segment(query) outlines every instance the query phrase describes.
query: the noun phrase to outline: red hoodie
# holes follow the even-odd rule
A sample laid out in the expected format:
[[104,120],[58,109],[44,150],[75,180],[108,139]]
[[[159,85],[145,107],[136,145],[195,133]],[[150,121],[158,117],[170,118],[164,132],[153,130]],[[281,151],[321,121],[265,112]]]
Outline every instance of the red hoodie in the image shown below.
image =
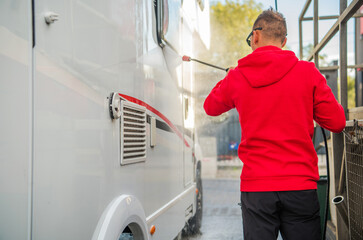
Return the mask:
[[312,62],[299,61],[293,52],[285,50],[272,46],[265,46],[257,49],[252,53],[238,61],[238,66],[229,72],[227,76],[215,86],[205,101],[204,108],[208,115],[217,116],[233,108],[237,109],[242,132],[242,136],[238,151],[239,158],[244,162],[241,177],[241,191],[247,192],[268,191],[286,191],[316,189],[319,177],[316,153],[312,141],[314,130],[314,120],[323,127],[333,132],[341,132],[345,126],[345,116],[343,108],[336,100],[325,79]]

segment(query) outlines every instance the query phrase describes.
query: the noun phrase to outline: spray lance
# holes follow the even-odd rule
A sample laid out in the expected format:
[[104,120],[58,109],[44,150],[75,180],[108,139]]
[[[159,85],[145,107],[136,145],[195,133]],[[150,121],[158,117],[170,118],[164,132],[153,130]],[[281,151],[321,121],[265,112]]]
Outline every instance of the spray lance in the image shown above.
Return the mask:
[[204,62],[197,59],[192,58],[188,56],[184,55],[182,58],[182,60],[187,62],[194,61],[199,63],[202,64],[218,69],[223,70],[223,71],[228,72],[229,68],[224,68],[214,65],[213,65],[209,63]]

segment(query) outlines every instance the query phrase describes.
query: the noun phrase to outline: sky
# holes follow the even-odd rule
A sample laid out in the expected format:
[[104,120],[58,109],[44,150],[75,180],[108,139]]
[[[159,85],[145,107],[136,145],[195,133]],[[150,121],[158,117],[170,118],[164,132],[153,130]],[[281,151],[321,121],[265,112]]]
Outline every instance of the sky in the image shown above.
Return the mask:
[[[277,0],[277,10],[285,16],[287,22],[288,34],[287,39],[288,37],[287,45],[290,50],[294,51],[297,56],[299,56],[299,33],[298,18],[307,0]],[[340,0],[319,0],[319,16],[335,15],[339,15],[339,8]],[[339,34],[337,34],[326,46],[320,53],[327,55],[327,61],[338,60],[339,56]],[[348,65],[354,65],[354,23],[352,19],[348,23]],[[305,46],[313,42],[313,21],[303,21],[303,45]],[[324,37],[336,20],[320,20],[319,25],[319,41]],[[255,2],[262,4],[264,10],[272,6],[275,10],[275,0],[255,0]],[[312,0],[309,8],[305,15],[307,17],[313,17],[313,2]],[[223,2],[226,0],[210,0],[211,3],[216,2]],[[348,7],[351,1],[352,0],[348,0]]]

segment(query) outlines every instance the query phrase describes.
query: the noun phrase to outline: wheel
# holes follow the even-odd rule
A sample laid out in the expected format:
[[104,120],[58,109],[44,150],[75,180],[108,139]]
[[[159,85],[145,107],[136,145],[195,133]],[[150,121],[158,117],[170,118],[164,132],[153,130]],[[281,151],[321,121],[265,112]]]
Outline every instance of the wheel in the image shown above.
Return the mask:
[[121,234],[118,240],[134,240],[134,237],[132,232],[129,227],[126,227]]
[[188,221],[186,225],[183,230],[183,236],[193,235],[195,234],[199,234],[201,226],[203,213],[203,192],[201,174],[201,162],[197,162],[196,177],[196,186],[198,190],[198,192],[196,196],[196,212],[194,216],[190,219]]
[[177,233],[179,234],[172,240],[182,240],[182,232]]
[[119,237],[118,240],[142,240],[146,239],[145,236],[142,231],[140,227],[135,223],[131,223],[125,228]]

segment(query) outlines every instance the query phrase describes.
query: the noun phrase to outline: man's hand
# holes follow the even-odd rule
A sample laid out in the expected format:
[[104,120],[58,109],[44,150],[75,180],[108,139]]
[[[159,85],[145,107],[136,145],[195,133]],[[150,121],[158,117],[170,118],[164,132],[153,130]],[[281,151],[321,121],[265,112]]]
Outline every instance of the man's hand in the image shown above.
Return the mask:
[[229,72],[230,71],[234,69],[236,68],[234,67],[230,67],[228,68],[227,69],[227,75]]

